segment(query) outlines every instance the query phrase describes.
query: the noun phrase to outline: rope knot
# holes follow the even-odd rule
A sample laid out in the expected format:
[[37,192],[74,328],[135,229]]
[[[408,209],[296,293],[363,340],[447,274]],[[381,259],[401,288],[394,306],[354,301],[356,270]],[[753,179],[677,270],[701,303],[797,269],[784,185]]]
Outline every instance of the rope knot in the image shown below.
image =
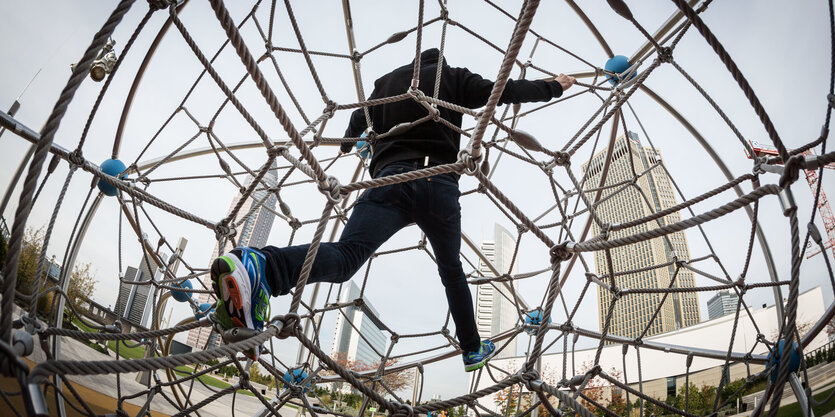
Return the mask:
[[333,117],[336,111],[337,106],[336,102],[332,100],[328,100],[327,104],[324,110],[323,111],[323,115],[325,115],[329,119]]
[[341,185],[338,180],[332,176],[328,176],[323,183],[319,183],[319,189],[327,198],[332,204],[336,205],[340,203],[344,197],[341,192]]
[[673,50],[672,48],[668,46],[669,47],[664,47],[659,50],[658,51],[658,59],[663,63],[671,63],[673,60]]

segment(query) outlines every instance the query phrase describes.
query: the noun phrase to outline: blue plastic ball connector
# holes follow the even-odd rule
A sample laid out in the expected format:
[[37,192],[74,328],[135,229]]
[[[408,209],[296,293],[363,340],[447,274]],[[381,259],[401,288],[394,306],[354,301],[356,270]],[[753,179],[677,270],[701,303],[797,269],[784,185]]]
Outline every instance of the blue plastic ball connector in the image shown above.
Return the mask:
[[[628,58],[622,55],[617,55],[607,60],[607,61],[604,67],[605,70],[614,73],[618,74],[622,76],[628,71],[631,66],[628,60]],[[609,77],[608,81],[613,85],[617,85],[621,81],[621,77]],[[634,78],[637,74],[638,70],[634,70],[628,79]]]
[[[289,370],[284,373],[283,378],[284,382],[288,385],[296,385],[300,383],[306,379],[308,375],[302,368],[298,368]],[[308,382],[303,389],[303,392],[307,392],[308,388],[310,388],[310,383]]]
[[[185,291],[171,290],[171,294],[174,299],[179,302],[188,302],[191,297],[191,291]],[[173,284],[171,285],[185,289],[191,289],[193,288],[191,283],[188,279],[179,284]]]
[[[780,340],[778,344],[774,346],[768,356],[768,366],[773,366],[770,377],[772,383],[776,381],[779,371],[781,360],[785,358],[784,349],[786,342],[785,340]],[[792,342],[791,347],[788,353],[789,367],[789,372],[795,372],[799,369],[801,358],[798,346],[796,342]]]
[[[126,167],[124,163],[117,159],[108,159],[103,162],[100,167],[104,173],[114,177],[125,171]],[[100,179],[97,184],[97,186],[102,193],[108,196],[116,196],[118,192],[117,188]],[[128,176],[126,174],[119,177],[119,179],[124,179]]]
[[[526,326],[525,330],[528,334],[533,335],[537,335],[539,326],[542,324],[544,315],[542,309],[537,309],[530,312],[526,313],[524,318]],[[548,324],[551,324],[551,319],[549,317]]]
[[[365,141],[356,141],[356,148],[361,158],[366,159],[373,156],[373,152],[369,143]],[[366,137],[366,133],[362,133],[361,137]]]
[[200,319],[206,316],[207,312],[208,313],[215,310],[212,308],[212,304],[208,303],[201,303],[199,306],[199,313],[195,313],[195,318]]

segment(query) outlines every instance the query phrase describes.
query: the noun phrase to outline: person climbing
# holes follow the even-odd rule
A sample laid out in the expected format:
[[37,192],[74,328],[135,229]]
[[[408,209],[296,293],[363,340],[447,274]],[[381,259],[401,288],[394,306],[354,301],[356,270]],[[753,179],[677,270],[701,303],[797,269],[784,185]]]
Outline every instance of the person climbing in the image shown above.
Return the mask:
[[[459,256],[461,241],[461,210],[459,202],[458,173],[445,173],[421,179],[373,188],[364,192],[353,209],[338,242],[320,243],[307,283],[341,283],[350,279],[373,253],[396,232],[414,222],[425,234],[433,249],[467,373],[479,369],[495,354],[495,346],[489,339],[482,341],[477,329],[472,298]],[[217,297],[216,319],[223,328],[244,327],[260,330],[268,317],[269,297],[287,294],[296,285],[309,245],[282,247],[269,246],[261,248],[239,247],[214,260],[210,271],[213,289]],[[460,133],[442,123],[429,120],[407,130],[374,142],[369,169],[373,179],[456,162],[460,146]],[[439,50],[431,49],[420,53],[418,89],[427,96],[434,95],[437,66],[442,65],[438,99],[472,109],[482,107],[487,103],[494,83],[464,68],[450,67],[444,58],[439,64]],[[500,99],[499,104],[546,101],[559,96],[576,82],[573,77],[562,74],[549,80],[508,80]],[[412,122],[426,116],[428,109],[414,100],[409,99],[368,107],[373,132],[386,132],[398,124]],[[398,95],[410,90],[414,61],[379,78],[369,99]],[[344,138],[357,138],[369,128],[362,108],[352,113]],[[463,114],[438,106],[439,116],[450,124],[460,128]],[[345,141],[340,148],[340,153],[350,152],[354,143]]]

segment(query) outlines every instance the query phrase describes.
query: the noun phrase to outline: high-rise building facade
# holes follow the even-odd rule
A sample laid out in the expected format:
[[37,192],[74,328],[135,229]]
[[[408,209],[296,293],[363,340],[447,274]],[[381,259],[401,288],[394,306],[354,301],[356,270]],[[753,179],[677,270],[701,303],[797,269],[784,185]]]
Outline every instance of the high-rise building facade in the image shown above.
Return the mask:
[[[677,201],[672,183],[665,169],[661,166],[662,156],[658,149],[642,146],[637,133],[629,132],[629,137],[622,136],[616,139],[604,187],[595,211],[603,224],[623,224],[676,205]],[[673,259],[690,260],[689,248],[684,232],[677,232],[666,236],[611,249],[611,266],[615,273],[615,283],[618,288],[638,289],[645,288],[669,288],[691,288],[696,286],[693,272],[684,268],[676,269]],[[609,334],[634,338],[662,333],[700,323],[700,315],[696,293],[670,293],[662,305],[663,294],[630,294],[618,299],[611,314]],[[605,148],[582,166],[586,177],[584,187],[588,201],[595,201],[606,159]],[[612,303],[612,291],[598,287],[599,324],[602,332]],[[611,232],[608,239],[614,239],[660,227],[657,221],[649,221],[623,230]],[[595,268],[604,283],[610,283],[609,261],[604,250],[595,253]],[[661,225],[681,221],[680,213],[674,212],[659,219]],[[594,234],[600,233],[601,226],[592,221]],[[661,308],[656,319],[652,318],[660,304]],[[629,185],[636,176],[635,186]]]
[[[363,307],[351,306],[345,307],[336,319],[334,339],[331,352],[332,357],[341,357],[349,362],[361,362],[365,367],[378,365],[386,351],[386,343],[387,339],[382,330],[384,326],[379,320],[379,314],[367,299],[363,298]],[[360,297],[360,289],[352,280],[343,284],[343,289],[339,299],[340,303],[350,302]],[[333,389],[341,389],[342,383],[336,383]]]
[[707,301],[708,319],[711,320],[730,314],[735,314],[738,301],[738,295],[727,290],[719,291]]
[[[262,247],[266,245],[275,217],[274,211],[276,207],[277,197],[263,184],[267,184],[271,187],[277,185],[277,172],[275,163],[263,178],[262,182],[244,203],[238,212],[235,223],[238,227],[237,242],[238,246],[245,246]],[[197,350],[201,350],[219,346],[221,341],[220,336],[209,327],[202,327],[190,331],[187,340],[187,344]],[[220,254],[225,253],[234,248],[228,240],[224,248],[219,248],[217,242],[209,260],[209,264]],[[199,303],[210,302],[210,294],[200,293],[197,298]],[[241,199],[239,193],[233,200],[227,213],[228,215]],[[205,288],[211,288],[210,276],[206,275],[204,279]],[[250,176],[245,183],[248,188],[254,178]]]
[[[495,335],[515,327],[519,320],[519,312],[513,301],[515,296],[501,283],[483,284],[477,287],[476,302],[476,318],[478,331],[482,339]],[[511,266],[516,241],[510,232],[498,224],[494,225],[494,241],[485,240],[481,246],[481,251],[497,270],[501,274],[516,274],[516,262]],[[516,341],[511,341],[496,357],[500,358],[516,356]],[[493,272],[484,261],[479,261],[479,272],[484,276],[494,276]]]
[[[156,279],[159,268],[156,263],[145,255],[139,263],[139,268],[128,266],[123,277],[125,282],[121,282],[116,304],[115,311],[118,317],[126,319],[132,324],[144,327],[148,327],[152,312],[153,304],[151,298],[153,285],[136,285],[131,283]],[[163,262],[167,262],[168,256],[162,255]]]

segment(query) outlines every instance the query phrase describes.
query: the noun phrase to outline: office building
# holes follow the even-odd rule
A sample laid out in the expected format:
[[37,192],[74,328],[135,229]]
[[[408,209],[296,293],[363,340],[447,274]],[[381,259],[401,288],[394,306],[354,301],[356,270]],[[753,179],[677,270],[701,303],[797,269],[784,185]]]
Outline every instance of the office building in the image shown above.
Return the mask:
[[[139,263],[139,267],[128,266],[125,271],[115,306],[117,316],[128,321],[133,324],[148,328],[154,305],[152,297],[153,285],[137,285],[131,283],[147,281],[154,279],[161,279],[162,271],[160,271],[156,263],[145,255]],[[167,262],[168,256],[162,255],[163,262]]]
[[719,291],[711,298],[707,301],[708,319],[711,320],[718,318],[722,316],[735,313],[738,302],[738,295],[727,290]]
[[[343,308],[337,316],[335,327],[334,341],[332,347],[331,356],[335,358],[343,358],[349,363],[359,362],[357,369],[379,365],[382,357],[386,352],[386,343],[388,339],[381,329],[385,327],[379,320],[379,314],[367,299],[363,298],[363,306],[350,306]],[[343,289],[339,299],[340,303],[350,302],[360,297],[360,289],[352,280],[343,284]],[[342,383],[336,383],[334,389],[342,389]]]
[[[276,207],[277,199],[274,193],[270,192],[268,188],[277,185],[277,174],[275,162],[272,167],[262,179],[262,183],[256,188],[238,211],[235,223],[239,229],[236,237],[238,246],[247,246],[262,247],[266,245],[275,217],[274,211]],[[219,346],[221,341],[220,336],[209,327],[190,330],[186,344],[198,350]],[[227,252],[233,248],[229,241],[221,251],[216,241],[214,249],[207,263],[208,266],[219,255]],[[212,302],[210,294],[200,293],[197,298],[199,303]],[[239,193],[233,200],[227,213],[231,213],[242,197]],[[211,288],[210,276],[206,275],[203,282],[206,288]],[[250,176],[245,183],[248,188],[254,178]]]
[[[584,184],[587,200],[600,202],[594,209],[602,224],[623,224],[649,215],[677,204],[674,187],[661,162],[663,157],[658,149],[642,146],[636,133],[630,131],[628,137],[622,136],[616,139],[605,183],[608,188],[600,188],[600,182],[606,163],[607,149],[600,151],[589,162],[582,165],[586,178]],[[694,288],[695,284],[693,272],[684,268],[677,269],[672,262],[676,256],[680,260],[691,259],[684,231],[610,250],[617,288],[631,289],[654,288],[679,288]],[[610,334],[634,338],[663,333],[700,323],[700,315],[696,293],[670,293],[662,304],[663,294],[632,294],[620,298],[615,304],[609,329]],[[675,211],[656,221],[646,222],[608,234],[610,240],[642,232],[682,220],[680,214]],[[604,328],[612,299],[612,291],[597,286],[600,331]],[[603,283],[610,283],[608,261],[605,251],[596,251],[594,255],[596,272]],[[601,226],[592,221],[594,235],[601,233]],[[658,306],[662,305],[657,317],[652,319]],[[637,177],[636,187],[629,184]]]
[[[514,302],[514,297],[510,290],[502,283],[478,285],[476,293],[476,318],[478,331],[482,339],[487,338],[513,328],[519,323],[519,311]],[[481,251],[500,274],[515,274],[517,269],[515,263],[510,267],[516,243],[514,238],[507,229],[495,223],[493,241],[485,240],[481,246]],[[516,343],[513,341],[496,356],[502,358],[516,356]],[[491,277],[496,275],[484,261],[480,259],[479,266],[479,272],[486,277]]]

